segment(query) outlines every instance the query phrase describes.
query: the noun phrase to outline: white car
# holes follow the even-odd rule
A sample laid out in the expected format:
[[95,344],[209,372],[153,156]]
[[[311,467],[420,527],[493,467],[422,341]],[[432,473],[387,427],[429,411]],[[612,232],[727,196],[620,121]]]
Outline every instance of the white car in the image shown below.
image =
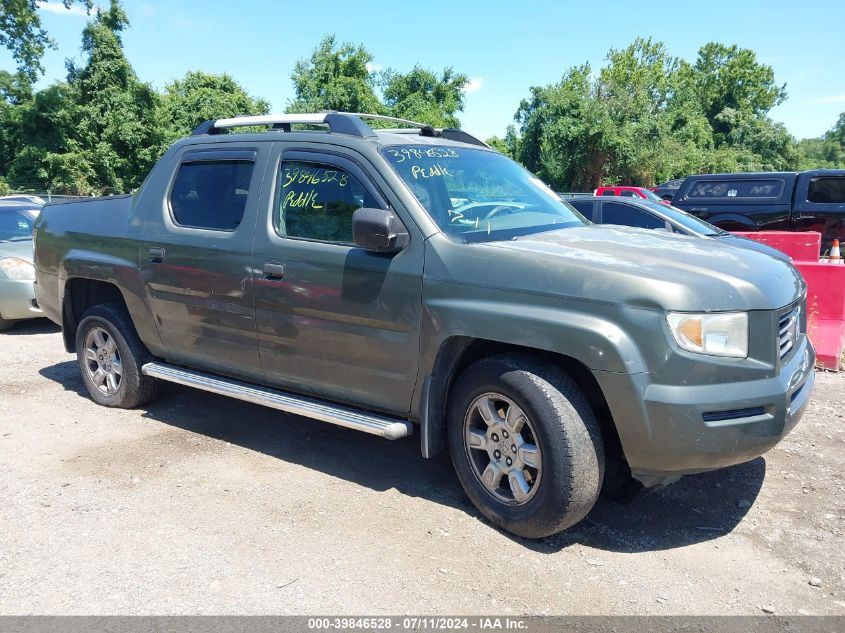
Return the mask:
[[34,280],[32,228],[40,210],[40,205],[33,203],[0,201],[0,331],[8,330],[19,320],[44,317],[35,300],[33,284]]

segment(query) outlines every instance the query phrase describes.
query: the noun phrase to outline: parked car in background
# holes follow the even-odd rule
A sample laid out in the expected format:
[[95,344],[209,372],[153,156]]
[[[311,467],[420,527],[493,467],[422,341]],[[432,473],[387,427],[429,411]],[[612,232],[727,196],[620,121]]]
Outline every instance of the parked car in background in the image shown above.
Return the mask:
[[671,201],[683,182],[683,177],[678,179],[673,179],[660,184],[653,187],[649,187],[648,190],[654,193],[662,200]]
[[789,256],[776,249],[761,243],[734,235],[670,205],[627,197],[593,196],[566,201],[572,206],[596,224],[610,224],[641,228],[664,230],[683,235],[716,240],[770,255],[785,260],[790,260]]
[[0,201],[0,332],[10,329],[17,320],[36,318],[44,316],[35,301],[33,285],[35,278],[35,271],[33,265],[33,227],[40,210],[40,205],[33,202],[8,201]]
[[611,196],[628,197],[649,200],[660,203],[662,199],[649,190],[641,187],[627,186],[603,186],[596,189],[593,196]]
[[673,200],[673,205],[691,213],[721,228],[732,231],[778,230],[783,231],[816,231],[822,234],[822,251],[828,249],[834,239],[845,239],[845,170],[814,170],[801,172],[744,173],[695,175],[687,177]]
[[37,195],[31,194],[8,194],[10,195],[0,196],[0,203],[12,202],[37,205],[39,208],[47,202]]

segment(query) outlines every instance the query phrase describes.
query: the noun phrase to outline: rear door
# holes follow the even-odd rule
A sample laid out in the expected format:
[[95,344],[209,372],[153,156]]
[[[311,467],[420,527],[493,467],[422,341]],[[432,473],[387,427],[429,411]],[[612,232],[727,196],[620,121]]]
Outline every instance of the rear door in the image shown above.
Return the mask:
[[791,222],[791,231],[819,231],[822,235],[822,252],[830,248],[833,239],[845,240],[845,171],[838,170],[826,172],[807,172],[799,174],[796,184],[795,200]]
[[178,165],[165,186],[165,197],[148,198],[146,240],[141,245],[139,257],[150,305],[169,360],[219,373],[260,380],[263,376],[259,360],[253,301],[251,254],[260,191],[270,143],[244,145],[219,143],[207,146],[189,146],[178,156]]
[[[330,146],[324,151],[278,143],[270,167],[272,197],[258,227],[254,246],[255,300],[261,362],[267,381],[286,389],[394,414],[408,414],[418,368],[424,240],[372,165],[358,153],[344,147]],[[362,206],[395,209],[411,235],[411,243],[398,254],[376,254],[354,246],[352,239],[352,213]]]

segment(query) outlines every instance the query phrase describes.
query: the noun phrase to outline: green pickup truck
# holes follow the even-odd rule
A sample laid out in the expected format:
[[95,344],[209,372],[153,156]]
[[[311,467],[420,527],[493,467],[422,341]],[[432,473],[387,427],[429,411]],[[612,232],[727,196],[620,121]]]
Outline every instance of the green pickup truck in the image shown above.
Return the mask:
[[45,313],[62,327],[66,350],[75,351],[86,387],[95,402],[112,407],[139,407],[155,397],[163,381],[175,382],[392,439],[418,432],[424,457],[447,449],[466,494],[491,522],[517,535],[542,538],[575,524],[589,512],[602,488],[665,486],[684,474],[721,468],[755,458],[773,447],[799,421],[813,390],[815,354],[806,336],[805,283],[790,262],[733,246],[660,231],[594,226],[535,177],[466,132],[397,120],[398,129],[374,129],[365,122],[385,116],[326,113],[232,118],[207,122],[170,148],[134,195],[45,206],[35,227],[36,296]]

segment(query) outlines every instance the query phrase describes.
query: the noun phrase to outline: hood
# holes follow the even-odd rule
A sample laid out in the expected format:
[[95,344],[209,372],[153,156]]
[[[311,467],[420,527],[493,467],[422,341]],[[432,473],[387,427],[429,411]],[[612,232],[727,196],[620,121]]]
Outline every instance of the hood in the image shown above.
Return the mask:
[[33,241],[29,239],[18,241],[8,241],[0,242],[0,257],[13,257],[21,259],[31,263],[33,262]]
[[660,231],[606,226],[579,227],[530,235],[507,241],[463,246],[476,254],[462,260],[465,266],[478,269],[462,273],[498,286],[566,297],[592,300],[651,309],[688,311],[770,310],[780,308],[798,299],[806,291],[803,279],[790,262],[753,250],[737,247],[719,240],[707,240]]

